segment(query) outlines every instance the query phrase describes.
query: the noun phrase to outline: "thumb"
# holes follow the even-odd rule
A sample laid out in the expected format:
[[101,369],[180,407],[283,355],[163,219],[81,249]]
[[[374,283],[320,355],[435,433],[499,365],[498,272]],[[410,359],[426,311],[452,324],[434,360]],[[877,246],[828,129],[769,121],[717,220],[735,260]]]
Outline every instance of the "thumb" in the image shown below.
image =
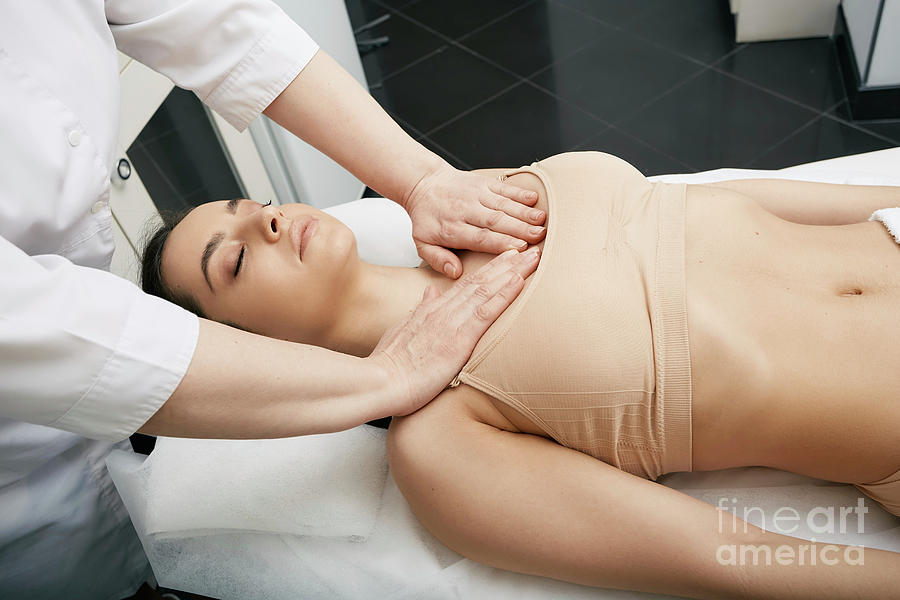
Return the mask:
[[444,247],[430,244],[421,243],[417,245],[418,254],[424,260],[436,271],[452,279],[457,279],[462,272],[462,266],[458,257],[452,252]]

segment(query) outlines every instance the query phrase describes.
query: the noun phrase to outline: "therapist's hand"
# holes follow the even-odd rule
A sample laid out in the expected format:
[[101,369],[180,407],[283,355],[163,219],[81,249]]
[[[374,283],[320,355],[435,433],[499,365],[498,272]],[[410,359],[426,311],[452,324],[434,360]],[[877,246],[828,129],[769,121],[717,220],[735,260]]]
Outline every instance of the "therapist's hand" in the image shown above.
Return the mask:
[[480,174],[457,170],[445,162],[439,167],[422,177],[402,203],[412,220],[412,232],[419,256],[436,271],[454,279],[462,273],[461,261],[448,247],[497,254],[509,249],[523,249],[542,240],[545,230],[540,226],[545,222],[546,214],[532,207],[537,201],[537,194]]
[[485,332],[517,296],[524,286],[524,279],[535,270],[539,262],[540,252],[536,246],[522,253],[510,251],[495,258],[478,270],[463,277],[444,293],[439,295],[431,285],[426,290],[421,303],[406,321],[387,331],[381,339],[370,357],[383,368],[392,385],[392,392],[397,394],[396,405],[392,407],[392,415],[401,416],[414,412],[435,398],[458,373],[470,356],[475,346]]

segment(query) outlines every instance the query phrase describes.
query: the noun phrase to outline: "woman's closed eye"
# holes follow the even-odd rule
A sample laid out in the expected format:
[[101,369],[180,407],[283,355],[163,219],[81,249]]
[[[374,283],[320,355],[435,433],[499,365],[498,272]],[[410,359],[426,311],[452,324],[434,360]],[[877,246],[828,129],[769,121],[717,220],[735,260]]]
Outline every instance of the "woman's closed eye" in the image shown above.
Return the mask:
[[242,246],[237,258],[235,266],[233,272],[233,277],[236,279],[243,263],[244,256],[246,248],[245,246]]

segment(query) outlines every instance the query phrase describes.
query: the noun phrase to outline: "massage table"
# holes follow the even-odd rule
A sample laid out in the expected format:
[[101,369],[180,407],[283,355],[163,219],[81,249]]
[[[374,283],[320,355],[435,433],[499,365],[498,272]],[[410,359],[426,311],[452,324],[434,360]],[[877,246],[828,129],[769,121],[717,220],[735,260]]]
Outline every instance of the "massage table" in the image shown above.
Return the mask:
[[[539,599],[661,599],[669,596],[586,587],[487,567],[458,555],[431,536],[415,519],[390,474],[384,448],[386,431],[363,425],[347,432],[277,440],[186,440],[161,437],[149,458],[117,450],[107,460],[109,470],[130,514],[160,585],[221,599],[374,598],[412,599],[479,598],[520,600]],[[831,542],[900,551],[900,518],[891,515],[851,486],[759,467],[706,472],[667,474],[658,482],[718,507],[735,511],[757,525],[824,545]],[[697,183],[750,178],[786,178],[836,183],[900,185],[900,147],[772,171],[722,169],[695,174],[652,177],[655,181]],[[366,198],[327,209],[355,232],[361,257],[372,263],[414,267],[419,261],[410,238],[410,224],[403,209],[381,198]],[[781,522],[797,529],[776,528],[774,518],[781,509]],[[853,510],[842,523],[839,518],[841,506]],[[730,514],[723,512],[725,527],[731,527]],[[828,509],[833,508],[835,519],[829,522]]]

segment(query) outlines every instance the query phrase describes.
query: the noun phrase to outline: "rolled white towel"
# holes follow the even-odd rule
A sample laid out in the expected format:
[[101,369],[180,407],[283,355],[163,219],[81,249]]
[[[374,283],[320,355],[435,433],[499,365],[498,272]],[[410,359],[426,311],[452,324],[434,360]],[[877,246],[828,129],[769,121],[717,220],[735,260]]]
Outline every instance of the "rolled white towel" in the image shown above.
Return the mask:
[[869,221],[881,221],[887,228],[897,243],[900,244],[900,207],[886,208],[877,210],[870,216]]

